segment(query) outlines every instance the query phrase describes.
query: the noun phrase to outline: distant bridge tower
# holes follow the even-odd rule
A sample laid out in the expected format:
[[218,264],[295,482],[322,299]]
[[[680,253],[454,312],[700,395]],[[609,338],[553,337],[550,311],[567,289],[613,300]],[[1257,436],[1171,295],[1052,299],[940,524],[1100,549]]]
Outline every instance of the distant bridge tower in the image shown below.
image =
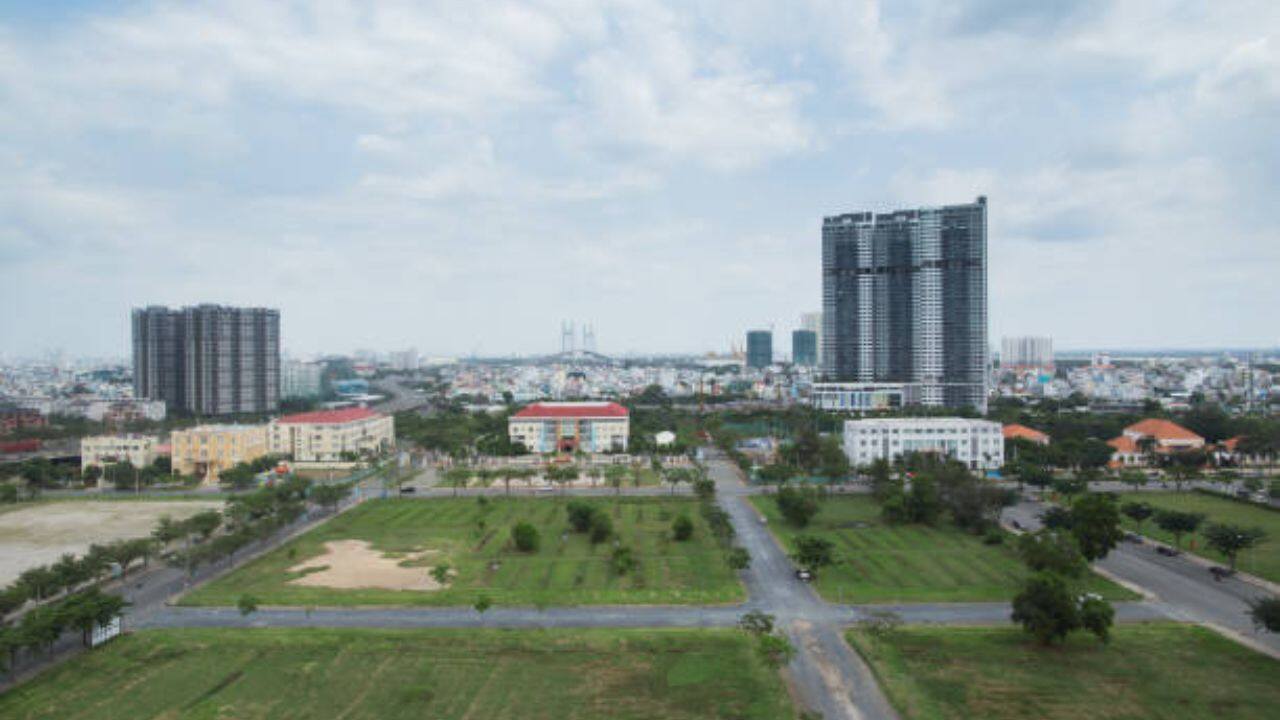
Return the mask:
[[583,325],[582,338],[582,348],[583,352],[595,353],[598,352],[596,342],[596,337],[593,325]]

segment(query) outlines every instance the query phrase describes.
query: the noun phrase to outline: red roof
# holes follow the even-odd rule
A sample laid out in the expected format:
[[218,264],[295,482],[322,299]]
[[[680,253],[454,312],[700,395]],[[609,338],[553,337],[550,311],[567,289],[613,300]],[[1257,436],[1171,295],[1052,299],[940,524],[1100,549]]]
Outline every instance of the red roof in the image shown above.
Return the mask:
[[1106,442],[1119,453],[1132,454],[1136,454],[1140,451],[1137,445],[1129,436],[1122,435]]
[[277,421],[282,424],[343,424],[380,416],[380,414],[366,408],[357,407],[308,412],[284,416]]
[[1050,437],[1044,433],[1029,427],[1019,424],[1009,424],[1002,427],[1002,434],[1005,439],[1012,439],[1019,438],[1028,440],[1035,443],[1046,444],[1050,443]]
[[611,402],[601,403],[534,403],[527,406],[516,413],[511,417],[523,419],[556,418],[626,418],[629,414],[628,410],[621,405]]
[[1204,441],[1201,437],[1193,432],[1171,421],[1160,419],[1145,419],[1126,428],[1126,432],[1152,437],[1158,440],[1195,440]]

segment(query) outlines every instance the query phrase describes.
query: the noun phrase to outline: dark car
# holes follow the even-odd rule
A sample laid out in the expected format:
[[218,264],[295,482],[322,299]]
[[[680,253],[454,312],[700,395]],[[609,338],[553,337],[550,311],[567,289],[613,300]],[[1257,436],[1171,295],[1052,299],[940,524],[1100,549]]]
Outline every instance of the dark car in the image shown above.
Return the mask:
[[1169,557],[1176,557],[1181,553],[1177,550],[1166,546],[1158,546],[1155,551],[1161,555]]
[[412,494],[416,492],[416,488],[413,486],[403,486],[398,489],[401,494]]
[[1141,535],[1133,532],[1124,532],[1123,539],[1128,542],[1138,544],[1143,544],[1144,541]]
[[1217,566],[1209,568],[1209,572],[1214,576],[1215,581],[1221,582],[1224,578],[1228,578],[1235,574],[1233,569]]

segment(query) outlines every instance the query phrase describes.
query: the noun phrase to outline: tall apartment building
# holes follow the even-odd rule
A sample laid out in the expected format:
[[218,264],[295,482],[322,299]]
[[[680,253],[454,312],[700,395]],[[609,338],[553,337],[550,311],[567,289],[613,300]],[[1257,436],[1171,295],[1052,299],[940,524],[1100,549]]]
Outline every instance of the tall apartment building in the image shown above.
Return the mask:
[[136,397],[165,401],[170,410],[205,416],[274,412],[279,408],[280,388],[280,356],[279,311],[265,308],[239,308],[211,305],[201,305],[177,309],[153,306],[132,311],[134,391]]
[[315,398],[320,396],[322,392],[323,364],[290,360],[284,362],[281,372],[281,388],[280,395],[282,399]]
[[875,385],[880,390],[888,382],[902,387],[900,397],[928,406],[973,407],[985,412],[987,401],[987,285],[986,280],[987,198],[979,197],[974,203],[895,211],[883,214],[863,212],[826,217],[823,224],[823,375],[831,382]]
[[1054,354],[1052,338],[1035,336],[1002,337],[1000,363],[1001,369],[1037,369],[1050,370],[1054,368]]
[[747,343],[746,358],[747,367],[760,369],[769,367],[773,362],[772,332],[765,330],[748,331],[746,339]]
[[792,331],[792,363],[798,366],[812,367],[817,365],[818,358],[817,343],[817,334],[809,330],[800,329]]
[[815,333],[819,361],[821,357],[822,337],[822,312],[808,312],[801,314],[799,328]]

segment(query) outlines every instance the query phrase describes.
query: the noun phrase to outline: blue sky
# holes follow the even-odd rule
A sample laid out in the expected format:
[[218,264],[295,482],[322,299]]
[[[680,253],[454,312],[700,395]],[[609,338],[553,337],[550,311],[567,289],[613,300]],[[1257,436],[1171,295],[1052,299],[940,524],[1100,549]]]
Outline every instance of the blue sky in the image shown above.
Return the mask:
[[1280,238],[1280,4],[1273,2],[821,2],[386,2],[267,3],[231,1],[204,3],[0,3],[0,299],[9,309],[0,328],[0,354],[23,355],[58,348],[77,354],[125,354],[130,306],[208,301],[280,307],[286,347],[296,353],[414,346],[429,354],[538,352],[556,349],[561,318],[593,323],[604,352],[721,350],[752,326],[791,330],[801,313],[820,307],[820,222],[824,214],[990,198],[990,334],[1051,333],[1062,347],[1276,345]]

